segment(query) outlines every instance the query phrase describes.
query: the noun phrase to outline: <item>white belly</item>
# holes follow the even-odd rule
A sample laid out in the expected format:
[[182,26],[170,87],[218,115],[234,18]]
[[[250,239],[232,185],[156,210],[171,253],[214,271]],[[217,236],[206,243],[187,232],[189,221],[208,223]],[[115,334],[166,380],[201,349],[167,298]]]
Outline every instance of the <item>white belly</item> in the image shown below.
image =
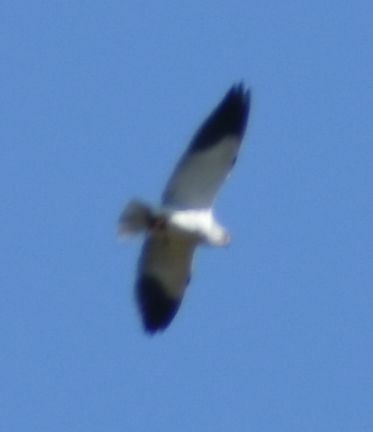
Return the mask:
[[214,218],[211,210],[179,210],[171,213],[168,219],[170,227],[183,231],[192,235],[196,235],[201,241],[209,243],[216,246],[226,245],[229,236],[224,228],[219,225]]

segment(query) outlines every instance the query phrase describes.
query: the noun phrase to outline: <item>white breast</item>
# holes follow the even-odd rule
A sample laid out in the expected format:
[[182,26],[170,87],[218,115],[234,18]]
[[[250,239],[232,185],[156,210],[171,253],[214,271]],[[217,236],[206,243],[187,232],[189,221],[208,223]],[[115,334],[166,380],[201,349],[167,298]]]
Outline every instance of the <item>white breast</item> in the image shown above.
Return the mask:
[[169,218],[169,225],[179,231],[183,231],[188,235],[196,235],[199,241],[205,242],[215,246],[224,246],[228,244],[230,240],[230,237],[228,233],[214,218],[211,210],[187,210],[183,211],[176,211],[171,214]]
[[214,222],[211,210],[184,210],[174,211],[170,216],[169,220],[170,224],[174,226],[179,229],[195,233],[201,233],[201,234],[209,232],[214,223]]

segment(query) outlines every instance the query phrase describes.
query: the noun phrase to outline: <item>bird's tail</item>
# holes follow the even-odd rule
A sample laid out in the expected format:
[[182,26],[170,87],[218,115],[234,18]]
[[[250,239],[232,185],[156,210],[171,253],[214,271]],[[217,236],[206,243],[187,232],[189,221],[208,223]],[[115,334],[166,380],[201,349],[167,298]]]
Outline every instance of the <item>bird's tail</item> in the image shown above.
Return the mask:
[[130,201],[121,214],[119,219],[118,234],[121,236],[125,236],[133,234],[137,234],[147,230],[151,223],[152,217],[152,212],[151,207],[137,200],[132,200],[134,201]]

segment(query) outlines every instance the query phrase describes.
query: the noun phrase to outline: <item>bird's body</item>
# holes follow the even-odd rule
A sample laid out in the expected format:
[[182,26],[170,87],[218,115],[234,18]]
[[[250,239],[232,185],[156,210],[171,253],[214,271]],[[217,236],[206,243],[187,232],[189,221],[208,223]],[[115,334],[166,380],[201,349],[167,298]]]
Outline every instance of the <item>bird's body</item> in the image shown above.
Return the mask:
[[151,333],[166,328],[174,317],[180,305],[185,289],[189,282],[194,252],[199,244],[208,244],[214,246],[226,246],[230,240],[229,234],[215,219],[212,208],[216,194],[235,163],[247,122],[250,100],[249,93],[241,85],[233,87],[197,132],[186,152],[181,159],[165,188],[161,208],[153,208],[138,201],[132,201],[121,215],[120,222],[120,230],[122,234],[142,232],[147,234],[139,262],[138,270],[139,274],[136,285],[137,298],[145,329]]
[[169,223],[170,227],[187,235],[196,237],[199,243],[203,243],[215,246],[223,246],[229,244],[229,235],[225,229],[215,220],[211,209],[193,210],[181,210],[172,212],[169,217]]

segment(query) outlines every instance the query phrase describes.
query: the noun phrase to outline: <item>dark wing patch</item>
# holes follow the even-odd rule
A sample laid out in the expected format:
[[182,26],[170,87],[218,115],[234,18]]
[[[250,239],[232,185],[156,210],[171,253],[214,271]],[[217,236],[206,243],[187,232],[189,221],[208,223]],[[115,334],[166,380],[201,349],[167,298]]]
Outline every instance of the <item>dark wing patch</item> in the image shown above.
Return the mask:
[[141,276],[137,282],[136,289],[137,298],[142,316],[144,328],[150,333],[165,329],[173,319],[181,303],[181,299],[175,299],[169,296],[159,280],[153,276],[145,274]]
[[195,248],[197,244],[195,238],[166,230],[164,231],[157,231],[149,234],[143,246],[138,265],[138,276],[135,288],[137,300],[145,330],[150,333],[165,329],[171,322],[178,310],[186,288],[191,267]]
[[244,90],[243,83],[232,87],[221,102],[202,125],[193,138],[189,151],[203,151],[217,144],[226,137],[232,135],[241,138],[245,132],[250,106],[250,90]]
[[241,83],[232,87],[196,133],[190,145],[178,163],[166,185],[162,198],[162,202],[166,206],[188,209],[194,209],[209,208],[213,205],[216,195],[232,168],[239,151],[247,124],[250,106],[250,92],[244,88]]

